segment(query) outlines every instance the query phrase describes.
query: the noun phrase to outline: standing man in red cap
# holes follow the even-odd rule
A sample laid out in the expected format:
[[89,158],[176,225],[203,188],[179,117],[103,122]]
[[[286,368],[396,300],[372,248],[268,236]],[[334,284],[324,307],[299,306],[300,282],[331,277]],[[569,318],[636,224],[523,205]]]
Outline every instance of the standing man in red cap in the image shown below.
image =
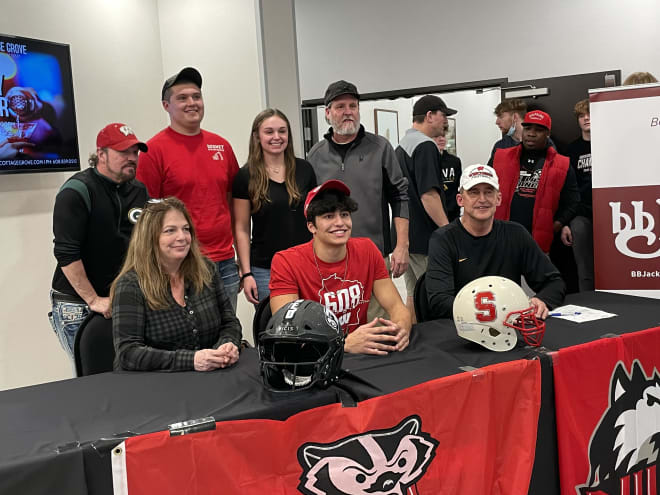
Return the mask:
[[64,183],[56,197],[53,215],[54,251],[57,263],[52,283],[51,297],[52,303],[51,323],[64,349],[72,360],[75,336],[82,322],[91,310],[110,318],[109,287],[120,270],[133,228],[148,197],[146,187],[135,179],[139,151],[146,152],[148,146],[138,140],[131,128],[122,123],[113,123],[102,129],[97,136],[96,151],[89,158],[90,168],[75,174]]
[[217,265],[232,306],[236,309],[239,279],[233,244],[230,204],[233,180],[239,168],[232,148],[228,141],[216,134],[201,129],[201,122],[204,116],[204,103],[201,90],[202,82],[201,74],[194,68],[188,66],[165,81],[161,93],[162,106],[169,116],[170,125],[148,141],[149,153],[141,156],[138,177],[147,187],[151,197],[160,198],[174,196],[184,202],[192,217],[203,252]]
[[510,220],[521,224],[527,229],[543,251],[548,254],[555,234],[574,217],[580,198],[574,171],[570,168],[569,158],[560,154],[548,144],[551,127],[551,118],[546,112],[535,110],[527,113],[523,121],[522,143],[510,148],[496,150],[493,160],[493,166],[499,178],[502,200],[495,213],[495,218],[501,220]]
[[[312,241],[276,253],[271,264],[270,295],[270,305],[273,313],[289,302],[302,298],[319,302],[336,315],[347,335],[345,342],[345,352],[381,355],[402,350],[408,345],[411,326],[411,317],[391,279],[380,251],[373,241],[368,238],[351,238],[352,228],[352,214],[359,206],[350,196],[350,190],[342,181],[330,180],[308,192],[304,207],[307,226],[313,237]],[[381,317],[367,318],[367,310],[372,297],[387,311],[389,319]]]

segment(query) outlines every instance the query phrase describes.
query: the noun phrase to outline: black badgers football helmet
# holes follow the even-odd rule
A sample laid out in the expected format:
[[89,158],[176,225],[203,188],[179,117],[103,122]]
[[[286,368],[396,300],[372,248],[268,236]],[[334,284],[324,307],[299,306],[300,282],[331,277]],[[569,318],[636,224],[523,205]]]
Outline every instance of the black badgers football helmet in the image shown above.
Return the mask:
[[295,391],[309,389],[314,386],[325,388],[338,379],[344,351],[344,334],[336,316],[322,305],[313,301],[300,299],[289,303],[278,310],[270,319],[265,330],[259,335],[258,348],[260,363],[260,370],[265,387],[272,391]]

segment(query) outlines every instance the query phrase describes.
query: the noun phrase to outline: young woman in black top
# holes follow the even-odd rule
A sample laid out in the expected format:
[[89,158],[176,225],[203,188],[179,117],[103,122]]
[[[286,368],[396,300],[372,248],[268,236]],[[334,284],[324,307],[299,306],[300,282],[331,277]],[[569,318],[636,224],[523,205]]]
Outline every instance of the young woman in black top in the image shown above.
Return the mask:
[[273,256],[276,252],[311,240],[311,235],[307,229],[302,207],[307,193],[316,186],[316,177],[310,164],[306,161],[295,157],[291,137],[291,128],[287,117],[278,109],[266,109],[256,116],[251,131],[247,164],[241,168],[234,179],[233,192],[234,233],[244,291],[248,301],[255,304],[269,295],[270,265]]

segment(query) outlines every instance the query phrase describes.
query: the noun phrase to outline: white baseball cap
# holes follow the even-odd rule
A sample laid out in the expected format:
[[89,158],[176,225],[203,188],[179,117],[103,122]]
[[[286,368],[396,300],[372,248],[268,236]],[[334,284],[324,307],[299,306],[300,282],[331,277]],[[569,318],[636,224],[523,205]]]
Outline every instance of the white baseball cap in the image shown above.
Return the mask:
[[484,183],[492,185],[495,189],[499,190],[499,184],[498,177],[494,169],[488,165],[474,164],[463,170],[460,181],[460,189],[468,190],[478,184]]

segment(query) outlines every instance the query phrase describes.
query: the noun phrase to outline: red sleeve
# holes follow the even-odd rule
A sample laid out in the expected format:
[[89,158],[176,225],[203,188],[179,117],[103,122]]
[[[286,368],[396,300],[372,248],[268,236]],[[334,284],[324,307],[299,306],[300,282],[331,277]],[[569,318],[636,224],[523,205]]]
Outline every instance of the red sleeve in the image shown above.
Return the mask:
[[159,159],[160,155],[158,150],[149,148],[151,150],[145,153],[140,153],[136,175],[138,180],[145,184],[150,197],[153,198],[163,198],[162,189],[163,176],[162,169],[162,164]]
[[298,294],[299,296],[300,291],[293,272],[291,260],[287,260],[283,253],[292,252],[287,250],[275,254],[271,263],[271,270],[269,286],[271,297],[290,294]]

